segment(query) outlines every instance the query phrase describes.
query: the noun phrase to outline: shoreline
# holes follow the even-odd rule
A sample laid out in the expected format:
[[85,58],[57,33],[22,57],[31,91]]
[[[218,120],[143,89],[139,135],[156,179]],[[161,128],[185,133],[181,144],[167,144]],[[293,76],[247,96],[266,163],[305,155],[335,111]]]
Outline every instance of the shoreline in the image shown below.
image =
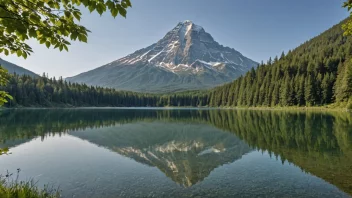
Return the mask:
[[128,110],[129,109],[152,110],[217,110],[215,109],[222,110],[247,110],[270,111],[307,111],[334,112],[352,112],[352,110],[346,109],[348,108],[334,107],[323,106],[311,107],[296,107],[292,106],[288,107],[209,107],[203,106],[205,107],[22,107],[0,108],[0,111],[5,110],[43,110],[66,109],[76,109],[80,110],[89,109],[124,109]]
[[[272,111],[311,111],[330,112],[352,112],[352,110],[346,109],[348,108],[334,107],[236,107],[235,109],[239,109],[254,110],[258,110],[265,111],[263,110]],[[233,108],[230,107],[230,109],[234,109]]]

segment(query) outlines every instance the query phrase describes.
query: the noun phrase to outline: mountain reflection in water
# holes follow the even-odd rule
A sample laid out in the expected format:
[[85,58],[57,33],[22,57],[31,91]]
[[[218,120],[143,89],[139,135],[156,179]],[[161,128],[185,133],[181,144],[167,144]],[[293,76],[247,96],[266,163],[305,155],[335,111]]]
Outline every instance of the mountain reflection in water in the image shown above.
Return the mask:
[[290,112],[233,110],[168,110],[78,109],[76,110],[12,110],[0,111],[0,147],[15,147],[39,136],[44,140],[46,136],[65,134],[71,135],[118,153],[142,164],[157,168],[175,182],[185,187],[189,187],[204,180],[212,171],[218,167],[235,161],[254,150],[266,151],[272,156],[300,167],[303,171],[314,175],[334,185],[348,194],[352,195],[352,114],[344,113]]
[[119,127],[109,127],[97,130],[86,130],[83,132],[70,132],[70,134],[98,145],[109,149],[143,164],[156,167],[163,172],[174,181],[186,187],[191,186],[202,180],[209,175],[212,170],[221,165],[232,162],[251,151],[251,148],[241,140],[232,134],[220,131],[212,127],[208,127],[201,124],[192,124],[184,122],[181,123],[143,122],[135,124],[126,124]]

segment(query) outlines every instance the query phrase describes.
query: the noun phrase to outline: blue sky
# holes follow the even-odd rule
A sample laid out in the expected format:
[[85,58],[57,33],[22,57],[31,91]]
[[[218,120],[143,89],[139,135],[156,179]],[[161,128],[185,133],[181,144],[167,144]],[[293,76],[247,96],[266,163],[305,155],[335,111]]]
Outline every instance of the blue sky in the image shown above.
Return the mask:
[[321,33],[348,16],[348,12],[341,7],[344,0],[219,0],[131,0],[133,7],[128,10],[127,19],[119,17],[114,19],[107,13],[101,16],[95,13],[90,14],[87,10],[83,8],[83,18],[81,23],[93,32],[88,37],[88,44],[75,42],[70,47],[68,52],[61,52],[52,49],[48,50],[45,46],[40,45],[35,41],[28,42],[33,48],[35,53],[25,60],[14,56],[0,56],[5,59],[40,74],[46,72],[51,76],[59,76],[68,77],[98,67],[129,54],[141,48],[146,47],[160,39],[180,21],[191,20],[196,24],[203,26],[220,44],[231,47],[239,51],[244,55],[258,62],[262,60],[266,61],[270,56],[280,55],[282,51],[287,51],[296,47],[311,38]]

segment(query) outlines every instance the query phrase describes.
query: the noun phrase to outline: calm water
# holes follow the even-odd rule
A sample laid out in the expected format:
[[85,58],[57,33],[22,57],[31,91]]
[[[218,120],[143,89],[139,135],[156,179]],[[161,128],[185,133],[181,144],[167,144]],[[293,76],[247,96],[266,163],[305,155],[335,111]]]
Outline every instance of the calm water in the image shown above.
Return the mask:
[[21,167],[20,178],[24,180],[31,178],[38,180],[39,187],[48,183],[60,187],[63,197],[352,197],[352,115],[347,113],[312,113],[234,110],[198,110],[104,109],[78,109],[76,110],[12,110],[0,112],[0,147],[9,147],[11,154],[0,156],[0,173],[14,172]]

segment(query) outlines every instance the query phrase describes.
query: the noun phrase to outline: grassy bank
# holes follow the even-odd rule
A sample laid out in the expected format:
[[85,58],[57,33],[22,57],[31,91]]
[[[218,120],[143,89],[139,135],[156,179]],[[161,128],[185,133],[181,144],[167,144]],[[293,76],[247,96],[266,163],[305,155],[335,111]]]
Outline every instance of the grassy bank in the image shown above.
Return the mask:
[[308,106],[310,107],[302,106],[276,106],[272,107],[268,106],[249,106],[231,107],[223,107],[221,108],[228,109],[239,109],[258,110],[268,110],[287,111],[309,111],[324,112],[328,111],[335,112],[352,112],[352,100],[351,100],[347,103],[348,102],[339,103],[335,103],[327,105],[319,106]]
[[328,111],[337,112],[352,112],[351,109],[344,108],[338,107],[332,107],[322,106],[320,107],[246,107],[230,108],[233,109],[239,109],[258,110],[264,110],[283,111],[307,111],[324,112]]
[[18,178],[18,173],[15,179],[12,178],[12,174],[7,173],[5,176],[0,176],[0,197],[3,198],[59,198],[60,196],[59,191],[47,185],[45,185],[43,189],[38,188],[37,183],[32,180],[26,181],[19,181]]

